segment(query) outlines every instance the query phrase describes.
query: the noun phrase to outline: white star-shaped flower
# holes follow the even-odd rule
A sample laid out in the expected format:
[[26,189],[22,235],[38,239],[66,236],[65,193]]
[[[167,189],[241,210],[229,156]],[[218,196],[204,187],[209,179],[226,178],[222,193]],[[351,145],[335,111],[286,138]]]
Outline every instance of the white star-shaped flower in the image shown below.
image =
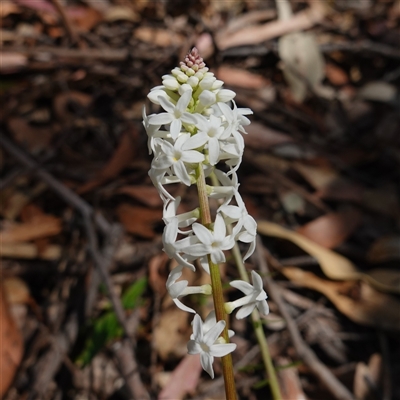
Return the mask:
[[201,263],[203,267],[209,273],[208,263],[205,256],[210,255],[211,260],[215,265],[226,261],[223,250],[231,249],[234,245],[234,238],[230,235],[226,237],[226,224],[221,214],[217,214],[213,232],[202,225],[198,223],[193,223],[192,228],[196,237],[200,243],[194,244],[185,249],[186,253],[195,257],[202,257]]
[[250,243],[250,247],[245,256],[244,260],[248,259],[253,253],[255,248],[256,242],[257,228],[257,224],[253,217],[249,215],[242,199],[237,190],[235,194],[235,199],[238,205],[237,206],[231,205],[224,205],[219,208],[219,211],[229,218],[228,223],[237,222],[233,230],[233,235],[235,239],[245,243]]
[[231,286],[234,287],[243,292],[246,296],[232,302],[225,303],[225,311],[229,314],[238,307],[242,308],[237,312],[236,317],[238,319],[242,319],[251,314],[256,306],[262,315],[267,315],[269,312],[269,307],[266,300],[267,299],[267,295],[263,288],[263,282],[260,276],[254,271],[251,272],[253,285],[241,280],[237,280],[230,283]]
[[196,115],[197,121],[196,125],[199,131],[189,139],[187,141],[184,146],[184,148],[199,148],[207,144],[208,145],[209,161],[210,165],[215,165],[219,161],[220,151],[220,146],[219,139],[224,132],[224,128],[222,122],[220,118],[212,115],[208,119],[201,115]]
[[186,280],[176,281],[181,277],[183,266],[178,266],[171,271],[168,277],[166,284],[167,289],[170,295],[177,307],[186,312],[197,313],[193,309],[186,306],[177,298],[192,294],[201,294],[210,295],[212,292],[211,285],[207,284],[199,286],[188,286],[188,281]]
[[181,131],[182,127],[182,122],[188,124],[194,124],[195,120],[191,114],[186,111],[192,97],[192,91],[188,91],[184,92],[175,105],[170,100],[163,96],[159,96],[158,99],[159,103],[166,112],[164,113],[156,114],[149,118],[149,124],[154,125],[162,125],[171,124],[170,129],[171,137],[175,140],[177,139]]
[[173,145],[167,141],[163,141],[160,145],[161,149],[161,154],[152,161],[152,168],[166,172],[171,167],[173,170],[175,175],[179,178],[181,182],[188,186],[191,186],[191,181],[186,164],[196,164],[204,161],[204,155],[197,151],[189,149],[182,149],[185,142],[190,138],[190,134],[186,133],[179,136]]
[[206,332],[204,332],[203,323],[200,316],[196,314],[193,320],[193,339],[189,340],[187,346],[189,354],[200,354],[200,359],[202,367],[210,376],[213,380],[214,375],[213,367],[214,357],[223,357],[232,352],[236,349],[236,344],[230,343],[219,343],[218,339],[225,327],[225,321],[219,321]]

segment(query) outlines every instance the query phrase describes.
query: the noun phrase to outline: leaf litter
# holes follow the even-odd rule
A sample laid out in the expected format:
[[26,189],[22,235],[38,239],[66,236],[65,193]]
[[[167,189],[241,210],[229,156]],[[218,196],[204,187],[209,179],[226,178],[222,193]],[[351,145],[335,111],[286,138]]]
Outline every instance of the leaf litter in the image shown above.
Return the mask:
[[[150,163],[141,124],[141,108],[146,95],[195,43],[219,78],[237,93],[237,104],[254,110],[240,177],[241,189],[259,220],[259,232],[265,244],[274,284],[284,293],[285,303],[307,345],[320,351],[318,355],[358,399],[399,398],[400,346],[395,339],[399,329],[399,182],[398,43],[399,21],[398,2],[250,2],[246,1],[182,3],[141,1],[126,3],[111,1],[4,1],[0,7],[2,52],[0,92],[2,102],[0,214],[2,292],[9,290],[8,301],[1,297],[3,337],[0,360],[3,398],[80,398],[90,393],[93,398],[129,399],[128,387],[146,391],[153,398],[222,398],[222,385],[207,390],[209,382],[201,373],[197,357],[185,356],[191,321],[164,298],[168,262],[160,244],[162,204],[147,174]],[[287,322],[279,314],[274,298],[270,298],[271,315],[263,323],[280,376],[292,398],[335,399],[335,393],[326,389],[294,353]],[[232,320],[241,351],[233,363],[247,362],[236,374],[240,399],[266,399],[270,395],[258,352],[248,361],[256,342],[250,325]],[[126,345],[119,313],[94,268],[96,253],[106,265],[112,288],[121,300],[131,342]],[[181,205],[186,212],[197,207],[196,193],[172,187],[183,200]],[[236,280],[237,273],[229,256],[222,273]],[[202,296],[195,298],[205,316],[211,307]],[[247,260],[246,269],[259,269],[255,260]],[[207,276],[198,275],[198,282],[206,283]]]

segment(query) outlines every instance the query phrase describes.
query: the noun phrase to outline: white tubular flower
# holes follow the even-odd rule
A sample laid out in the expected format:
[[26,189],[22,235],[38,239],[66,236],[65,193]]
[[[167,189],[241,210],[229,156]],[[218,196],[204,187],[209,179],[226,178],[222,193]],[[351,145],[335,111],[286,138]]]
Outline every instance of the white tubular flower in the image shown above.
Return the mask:
[[200,286],[188,286],[188,281],[184,280],[177,282],[176,281],[181,277],[183,266],[178,266],[171,271],[168,277],[166,284],[167,289],[170,295],[177,307],[186,312],[196,313],[194,310],[184,305],[177,297],[181,297],[192,294],[203,294],[208,295],[212,294],[211,285],[207,284]]
[[152,162],[152,167],[165,173],[171,166],[175,175],[179,178],[181,182],[188,186],[191,186],[191,180],[185,163],[199,163],[205,160],[204,155],[197,151],[189,149],[182,149],[185,142],[190,138],[190,134],[186,133],[179,136],[173,145],[167,141],[163,141],[160,146],[163,152]]
[[243,292],[246,296],[232,302],[225,303],[225,310],[229,315],[235,308],[242,307],[237,313],[235,318],[242,319],[251,314],[256,306],[262,315],[267,315],[269,312],[269,307],[266,301],[267,297],[266,293],[263,288],[263,283],[261,277],[254,271],[251,272],[253,285],[251,285],[247,282],[239,280],[234,281],[230,283],[231,286],[236,288]]
[[196,270],[194,266],[188,261],[193,261],[196,257],[188,257],[186,253],[182,255],[179,253],[185,253],[184,249],[191,244],[191,237],[185,238],[181,240],[177,241],[178,231],[178,226],[179,222],[176,217],[171,219],[166,225],[162,237],[163,242],[164,246],[163,250],[169,257],[175,259],[179,265],[184,266],[194,271]]
[[227,223],[237,222],[233,230],[233,235],[235,239],[245,243],[250,243],[250,247],[243,259],[244,261],[250,257],[253,253],[255,248],[256,242],[257,228],[257,224],[253,217],[249,215],[242,199],[238,192],[235,193],[235,199],[238,205],[239,206],[227,205],[223,205],[218,210],[228,218]]
[[192,91],[186,91],[179,99],[176,105],[169,100],[163,96],[159,96],[158,99],[159,103],[166,112],[164,113],[156,114],[149,118],[149,125],[164,125],[171,124],[170,131],[171,136],[174,140],[178,137],[182,127],[182,122],[190,125],[194,123],[195,121],[190,113],[186,112],[187,108],[192,97]]
[[225,327],[225,321],[219,321],[209,329],[205,334],[203,324],[200,316],[196,314],[193,320],[193,339],[189,340],[187,346],[189,354],[200,354],[200,359],[202,367],[210,376],[213,380],[214,376],[213,365],[214,357],[223,357],[232,352],[236,349],[236,344],[228,343],[218,343],[218,339]]
[[197,121],[196,126],[198,128],[198,132],[189,139],[187,141],[184,146],[184,148],[199,148],[207,144],[210,165],[215,165],[219,161],[220,153],[220,145],[219,140],[224,131],[221,119],[212,115],[208,119],[201,115],[196,116]]
[[[171,219],[176,218],[178,221],[178,228],[185,228],[189,226],[199,218],[200,218],[200,214],[199,207],[189,212],[184,213],[176,215],[181,199],[179,196],[174,200],[164,204],[163,217],[164,222],[167,224]],[[178,231],[181,233],[187,234],[192,231],[185,231],[187,232]]]
[[[204,334],[208,332],[217,322],[216,317],[215,310],[212,310],[208,315],[204,321],[203,326],[203,332]],[[233,337],[236,333],[232,330],[228,330],[228,334],[229,338]],[[224,338],[219,338],[222,339],[221,343],[225,343]],[[190,338],[190,339],[194,339],[194,335],[192,334]],[[219,341],[218,338],[217,341]]]
[[210,254],[211,260],[215,265],[226,261],[223,250],[231,249],[234,245],[234,238],[230,235],[226,237],[226,227],[225,222],[221,214],[217,214],[213,232],[202,225],[198,223],[194,223],[192,226],[193,231],[200,243],[194,244],[189,247],[185,250],[187,254],[197,257],[203,257]]

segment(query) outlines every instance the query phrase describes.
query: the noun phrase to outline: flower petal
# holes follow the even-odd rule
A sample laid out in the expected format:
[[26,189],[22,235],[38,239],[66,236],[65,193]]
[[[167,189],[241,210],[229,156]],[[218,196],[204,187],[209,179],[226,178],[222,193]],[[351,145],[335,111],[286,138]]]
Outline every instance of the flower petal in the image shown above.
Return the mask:
[[[149,119],[148,123],[151,125],[162,125],[171,123],[173,120],[173,118],[171,114],[167,113],[162,113],[158,114],[152,115]],[[160,99],[162,99],[161,96]]]
[[238,319],[242,319],[246,317],[251,314],[254,309],[257,303],[253,302],[252,303],[242,306],[238,312],[237,311],[236,318]]
[[233,343],[228,343],[224,344],[215,344],[211,346],[210,351],[210,355],[214,356],[215,357],[223,357],[232,352],[236,349],[237,345]]
[[264,315],[268,315],[269,313],[269,308],[268,304],[266,300],[262,300],[264,301],[260,301],[256,304],[258,309],[260,313],[260,314]]
[[214,236],[212,234],[207,228],[202,225],[198,223],[193,223],[192,228],[194,232],[197,237],[202,243],[207,245],[211,245],[214,240]]
[[236,280],[231,282],[230,281],[230,286],[231,286],[241,291],[246,295],[250,295],[252,294],[254,290],[252,285],[249,283],[245,281],[241,280]]
[[202,351],[200,358],[201,364],[203,369],[209,374],[212,379],[214,379],[214,373],[212,365],[214,360],[214,357],[207,353],[203,352]]
[[202,351],[200,344],[199,344],[194,340],[189,340],[189,342],[187,344],[188,354],[190,354],[192,355],[201,353]]
[[209,347],[215,343],[215,342],[221,334],[224,329],[226,324],[225,321],[221,320],[216,323],[208,332],[204,334],[204,338],[203,339],[204,343],[208,345]]

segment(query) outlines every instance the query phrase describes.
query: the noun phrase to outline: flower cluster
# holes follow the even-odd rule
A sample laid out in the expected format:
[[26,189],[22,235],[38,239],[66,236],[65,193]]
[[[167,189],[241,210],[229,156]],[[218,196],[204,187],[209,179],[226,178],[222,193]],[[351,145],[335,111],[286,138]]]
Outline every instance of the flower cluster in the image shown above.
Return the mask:
[[[176,305],[182,310],[196,314],[193,321],[193,334],[188,344],[189,354],[200,353],[203,368],[213,377],[212,363],[215,356],[221,357],[233,351],[237,345],[224,342],[220,335],[226,326],[224,321],[217,321],[213,313],[204,323],[196,312],[181,302],[180,298],[192,294],[211,294],[212,290],[210,284],[191,288],[186,280],[180,280],[183,268],[195,271],[194,263],[197,259],[206,272],[210,273],[209,260],[216,265],[226,261],[224,251],[232,249],[237,240],[249,245],[244,261],[254,252],[256,237],[256,222],[248,213],[238,190],[239,185],[236,172],[241,162],[244,149],[244,127],[250,123],[246,115],[253,114],[249,108],[237,108],[234,100],[235,92],[223,88],[223,82],[215,78],[194,48],[180,65],[162,78],[162,85],[152,89],[148,96],[149,100],[163,109],[162,113],[147,115],[143,109],[143,122],[148,138],[149,153],[154,155],[149,175],[164,203],[163,218],[165,225],[163,236],[164,251],[179,264],[171,271],[166,284],[168,291]],[[174,198],[165,187],[171,183],[181,183],[188,186],[197,183],[199,165],[205,178],[213,174],[219,182],[218,186],[206,186],[207,197],[221,200],[213,224],[209,228],[197,222],[201,213],[198,208],[182,214],[177,214],[180,198]],[[268,313],[267,296],[262,287],[262,281],[259,275],[252,271],[253,286],[243,281],[235,281],[230,284],[246,295],[235,302],[225,303],[226,313],[231,313],[235,308],[241,307],[236,317],[244,318],[256,307],[264,314]],[[229,224],[233,227],[230,234],[226,228]]]

